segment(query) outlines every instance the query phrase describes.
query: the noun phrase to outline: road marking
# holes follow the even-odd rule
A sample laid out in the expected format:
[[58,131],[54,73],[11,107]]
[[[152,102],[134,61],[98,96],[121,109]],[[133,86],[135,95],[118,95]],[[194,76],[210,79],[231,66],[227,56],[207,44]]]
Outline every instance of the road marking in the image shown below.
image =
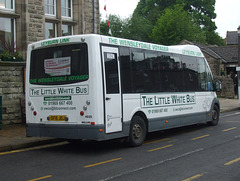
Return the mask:
[[161,147],[150,150],[148,150],[148,152],[152,152],[158,150],[160,150],[166,148],[174,146],[171,144],[169,145],[168,145]]
[[46,148],[57,146],[59,146],[64,145],[69,143],[67,142],[61,142],[59,143],[51,144],[40,146],[33,147],[29,148],[14,150],[6,152],[0,152],[0,155],[4,155],[16,153],[35,150]]
[[157,140],[152,140],[144,142],[143,146],[144,145],[151,144],[163,141],[169,140],[171,138],[167,138],[163,139]]
[[226,115],[220,116],[220,118],[228,117],[240,114],[240,112],[235,113]]
[[184,180],[182,181],[191,181],[203,176],[203,174],[198,174],[196,175],[191,177]]
[[113,176],[107,177],[109,178],[102,179],[99,181],[106,181],[113,180],[113,179],[117,180],[117,178],[134,173],[139,172],[145,169],[151,168],[165,163],[171,161],[179,159],[196,153],[200,152],[204,150],[204,148],[202,148],[189,152],[183,154],[175,157],[169,158],[165,160],[160,160],[162,161],[157,162],[141,167],[131,170],[131,168],[126,171]]
[[46,179],[52,177],[52,175],[48,175],[48,176],[41,177],[30,180],[27,181],[36,181]]
[[191,139],[192,140],[194,141],[195,140],[203,138],[210,136],[211,135],[207,134],[205,135]]
[[235,159],[224,164],[226,166],[230,165],[236,162],[240,161],[240,158],[236,158],[238,159]]
[[238,127],[232,127],[234,128],[228,128],[230,129],[221,130],[224,132],[236,129]]
[[117,161],[123,159],[121,158],[117,158],[115,159],[109,160],[97,163],[84,166],[84,168],[87,168],[97,166],[103,164],[112,162]]

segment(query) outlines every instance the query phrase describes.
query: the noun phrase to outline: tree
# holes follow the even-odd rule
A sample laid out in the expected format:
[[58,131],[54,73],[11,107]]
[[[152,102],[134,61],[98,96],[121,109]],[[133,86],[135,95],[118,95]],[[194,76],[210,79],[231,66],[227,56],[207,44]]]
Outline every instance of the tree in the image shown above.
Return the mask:
[[200,26],[203,26],[203,28],[208,30],[209,31],[215,31],[217,28],[214,21],[212,20],[216,18],[215,7],[215,0],[203,0],[199,1],[193,0],[177,0],[177,3],[182,4],[184,4],[184,9],[190,12],[197,21]]
[[[120,16],[110,14],[108,19],[109,20],[101,21],[100,24],[100,34],[105,35],[109,35],[107,36],[111,35],[109,33],[109,28],[111,29],[112,36],[118,37],[122,37],[123,27],[124,29],[123,25],[124,27],[124,22],[120,17]],[[108,26],[108,21],[109,21],[110,26]]]
[[135,40],[149,42],[150,40],[149,36],[151,33],[153,28],[152,23],[148,20],[142,17],[132,17],[128,19],[125,27],[125,31],[126,33],[124,34],[126,38]]
[[[206,41],[208,44],[212,43],[217,45],[221,45],[225,43],[224,42],[221,38],[215,31],[217,28],[214,21],[212,21],[216,18],[215,9],[215,0],[203,0],[199,1],[193,0],[140,0],[133,14],[133,18],[137,18],[142,17],[151,22],[154,28],[159,18],[159,16],[161,16],[165,13],[165,9],[170,8],[174,9],[174,5],[178,4],[182,5],[184,11],[190,14],[195,21],[194,25],[195,27],[197,26],[205,32]],[[213,41],[212,36],[216,42],[211,42]]]
[[215,24],[212,20],[216,18],[215,9],[215,0],[203,0],[199,1],[193,0],[140,0],[135,10],[133,15],[139,16],[139,15],[144,17],[151,21],[154,25],[159,17],[159,13],[161,15],[167,7],[168,8],[172,8],[177,4],[184,5],[184,10],[187,11],[192,14],[197,21],[199,25],[202,25],[206,27],[210,27],[216,30],[216,28]]
[[159,17],[153,29],[151,36],[151,40],[155,43],[163,44],[167,45],[178,44],[181,40],[186,39],[190,41],[196,41],[200,43],[205,43],[206,37],[205,38],[205,33],[195,22],[194,18],[188,14],[188,12],[184,10],[182,5],[176,5],[172,8],[169,8],[165,9],[164,13],[160,16]]
[[207,31],[206,34],[208,44],[221,46],[225,46],[226,45],[223,38],[220,36],[219,35],[219,34],[214,31],[210,32]]
[[167,8],[173,7],[176,2],[176,0],[140,0],[140,1],[137,6],[135,10],[134,9],[133,17],[137,17],[141,16],[147,19],[152,22],[153,26],[155,24],[160,14]]
[[[110,29],[111,27],[112,36],[118,37],[120,38],[124,38],[142,41],[150,41],[149,36],[151,34],[153,26],[152,26],[151,22],[150,22],[144,18],[140,17],[139,18],[133,17],[135,18],[129,17],[131,18],[122,19],[118,16],[114,15],[109,15]],[[105,35],[110,35],[109,32],[108,20],[107,20],[100,22],[100,34]]]

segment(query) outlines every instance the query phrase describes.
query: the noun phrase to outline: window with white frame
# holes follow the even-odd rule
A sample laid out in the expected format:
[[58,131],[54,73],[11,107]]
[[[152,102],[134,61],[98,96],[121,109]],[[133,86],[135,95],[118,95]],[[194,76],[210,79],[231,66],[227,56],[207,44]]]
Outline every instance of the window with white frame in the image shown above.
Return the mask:
[[49,15],[56,16],[56,0],[45,0],[45,14]]
[[66,36],[74,34],[72,33],[73,31],[73,26],[72,25],[62,24],[62,36]]
[[3,51],[4,47],[7,48],[11,48],[11,49],[15,48],[14,45],[15,47],[14,42],[15,42],[14,33],[14,19],[8,18],[6,18],[0,17],[0,25],[1,23],[0,30],[0,54]]
[[14,8],[15,0],[0,0],[0,8],[9,9],[13,10]]
[[56,37],[56,24],[54,23],[49,22],[45,22],[45,39],[52,38]]
[[62,14],[63,17],[72,18],[72,0],[61,0],[61,4]]

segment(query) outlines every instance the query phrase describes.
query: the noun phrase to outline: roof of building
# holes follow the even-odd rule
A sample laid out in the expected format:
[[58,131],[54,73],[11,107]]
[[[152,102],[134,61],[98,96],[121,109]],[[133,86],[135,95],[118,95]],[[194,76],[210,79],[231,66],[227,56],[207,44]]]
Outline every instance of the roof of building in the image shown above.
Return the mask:
[[227,31],[226,38],[226,44],[229,45],[238,45],[238,35],[237,31]]
[[222,46],[218,47],[208,47],[222,58],[228,63],[237,63],[238,61],[238,46]]

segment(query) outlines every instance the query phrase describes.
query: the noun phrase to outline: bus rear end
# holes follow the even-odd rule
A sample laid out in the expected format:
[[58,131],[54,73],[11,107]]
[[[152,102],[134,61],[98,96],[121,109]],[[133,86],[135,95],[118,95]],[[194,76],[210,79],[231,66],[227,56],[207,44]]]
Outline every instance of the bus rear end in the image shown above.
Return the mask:
[[91,87],[89,83],[91,80],[89,76],[89,60],[93,55],[89,56],[90,54],[88,47],[88,38],[81,38],[81,36],[77,36],[73,37],[57,38],[34,43],[28,46],[28,52],[26,86],[26,106],[27,128],[27,136],[48,137],[53,137],[71,139],[91,139],[98,140],[102,139],[103,123],[94,121],[97,116],[96,110],[92,106],[97,104],[98,99],[90,95],[90,91]]

